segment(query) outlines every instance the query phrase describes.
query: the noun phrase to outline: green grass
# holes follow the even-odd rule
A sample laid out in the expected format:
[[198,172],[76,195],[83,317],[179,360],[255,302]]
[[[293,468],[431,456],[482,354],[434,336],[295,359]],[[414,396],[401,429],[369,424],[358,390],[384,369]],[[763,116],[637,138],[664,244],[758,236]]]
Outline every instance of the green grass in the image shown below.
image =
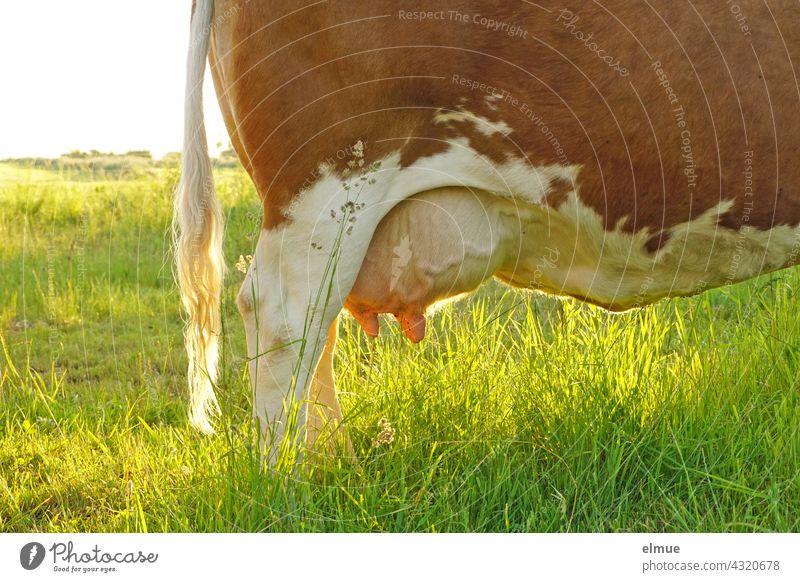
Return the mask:
[[[98,183],[0,166],[0,531],[797,531],[800,527],[800,357],[799,270],[790,270],[690,299],[667,301],[645,310],[615,316],[574,302],[511,292],[492,284],[464,302],[446,307],[431,321],[429,336],[419,347],[410,344],[386,321],[381,339],[369,342],[351,320],[343,321],[336,366],[342,403],[359,464],[334,460],[299,472],[270,473],[260,470],[251,419],[250,389],[245,375],[243,329],[233,301],[242,276],[233,269],[225,293],[224,365],[219,395],[223,412],[217,436],[201,436],[187,427],[181,320],[169,256],[170,195],[178,172],[161,169],[155,177]],[[228,169],[217,176],[228,217],[226,253],[229,264],[253,250],[261,215],[257,198],[244,174]],[[396,429],[394,443],[372,447],[383,417]]]

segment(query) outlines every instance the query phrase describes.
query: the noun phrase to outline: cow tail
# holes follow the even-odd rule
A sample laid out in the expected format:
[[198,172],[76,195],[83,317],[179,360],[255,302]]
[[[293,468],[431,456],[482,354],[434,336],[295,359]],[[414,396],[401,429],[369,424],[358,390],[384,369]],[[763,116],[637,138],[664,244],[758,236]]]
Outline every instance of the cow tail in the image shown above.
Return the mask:
[[219,409],[214,390],[217,378],[219,336],[221,328],[221,296],[225,267],[222,249],[224,217],[214,186],[204,121],[202,92],[213,14],[213,0],[196,0],[193,9],[187,66],[184,139],[181,176],[174,200],[173,228],[176,276],[179,284],[181,301],[186,314],[185,343],[188,355],[188,379],[190,391],[190,422],[204,432],[214,432],[210,419]]

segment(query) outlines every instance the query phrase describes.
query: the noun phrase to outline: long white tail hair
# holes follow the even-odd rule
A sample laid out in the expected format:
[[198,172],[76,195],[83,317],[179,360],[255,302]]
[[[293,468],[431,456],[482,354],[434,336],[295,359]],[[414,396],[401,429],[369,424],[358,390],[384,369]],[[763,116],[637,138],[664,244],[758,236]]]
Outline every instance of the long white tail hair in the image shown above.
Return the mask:
[[192,17],[187,67],[185,113],[185,127],[181,177],[174,201],[173,230],[175,246],[175,265],[182,303],[187,315],[185,342],[189,360],[188,379],[190,390],[190,422],[204,432],[214,432],[210,419],[219,409],[214,392],[217,374],[219,336],[221,324],[220,307],[225,266],[222,248],[224,219],[214,186],[204,121],[202,92],[213,14],[213,0],[196,0]]

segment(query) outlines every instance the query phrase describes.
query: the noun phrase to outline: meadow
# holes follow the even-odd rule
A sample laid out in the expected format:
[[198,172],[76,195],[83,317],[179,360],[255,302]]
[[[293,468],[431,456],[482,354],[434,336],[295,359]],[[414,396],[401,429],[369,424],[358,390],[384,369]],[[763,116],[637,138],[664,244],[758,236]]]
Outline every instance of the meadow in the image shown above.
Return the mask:
[[[359,461],[329,459],[297,471],[261,469],[251,416],[250,390],[244,363],[244,331],[233,301],[243,275],[231,267],[224,297],[223,369],[218,394],[222,410],[216,435],[206,436],[189,429],[181,314],[170,258],[171,193],[179,176],[176,166],[122,176],[0,163],[0,471],[0,532],[360,531],[591,532],[799,531],[800,523],[800,269],[788,270],[692,298],[663,301],[649,308],[616,315],[572,301],[514,292],[492,283],[464,301],[444,307],[431,321],[428,339],[412,346],[393,323],[384,320],[380,339],[369,341],[352,320],[344,318],[335,365],[345,418]],[[229,266],[253,250],[260,223],[260,207],[251,183],[239,168],[220,168],[216,182],[227,213],[226,255]],[[389,422],[394,439],[378,438]]]

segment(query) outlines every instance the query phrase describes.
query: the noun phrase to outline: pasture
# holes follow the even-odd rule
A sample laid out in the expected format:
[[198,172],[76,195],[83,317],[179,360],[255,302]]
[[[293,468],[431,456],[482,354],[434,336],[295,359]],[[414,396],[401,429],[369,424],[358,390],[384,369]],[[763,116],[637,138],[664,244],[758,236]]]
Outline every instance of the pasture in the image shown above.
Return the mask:
[[218,393],[222,411],[216,436],[202,436],[188,427],[182,324],[170,256],[171,193],[178,179],[178,168],[160,168],[149,174],[118,178],[0,165],[0,532],[148,531],[467,531],[494,532],[681,531],[798,531],[800,525],[800,269],[789,270],[692,298],[665,301],[647,309],[615,315],[573,301],[516,293],[494,284],[464,301],[444,307],[430,322],[428,339],[411,346],[394,322],[383,321],[381,338],[370,342],[350,318],[343,321],[335,366],[343,411],[360,462],[320,461],[296,473],[287,462],[273,474],[260,470],[244,356],[244,332],[233,300],[243,276],[234,266],[239,256],[252,253],[260,222],[260,205],[247,176],[239,169],[219,170],[216,181],[227,214],[226,257],[230,268],[224,298],[223,370]]

